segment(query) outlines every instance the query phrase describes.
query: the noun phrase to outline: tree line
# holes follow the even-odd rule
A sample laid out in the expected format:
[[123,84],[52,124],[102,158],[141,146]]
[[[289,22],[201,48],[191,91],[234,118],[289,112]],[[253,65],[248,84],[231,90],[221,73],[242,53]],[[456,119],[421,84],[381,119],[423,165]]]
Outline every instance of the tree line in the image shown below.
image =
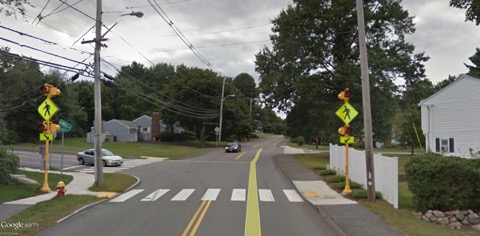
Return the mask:
[[[113,119],[126,120],[133,120],[143,115],[150,115],[154,112],[159,112],[161,121],[169,127],[177,125],[196,134],[199,139],[216,140],[215,128],[219,123],[219,119],[222,87],[225,83],[224,91],[225,95],[236,95],[224,99],[223,114],[222,140],[241,140],[248,137],[256,130],[275,133],[281,133],[284,127],[282,121],[271,108],[263,106],[258,99],[258,91],[253,77],[245,73],[240,74],[234,78],[223,77],[214,71],[181,65],[177,66],[161,63],[150,67],[134,62],[128,65],[121,67],[117,75],[102,77],[102,119],[106,121]],[[0,89],[1,139],[3,143],[28,142],[38,141],[38,125],[43,120],[36,110],[45,98],[38,88],[47,82],[61,90],[61,95],[51,98],[60,110],[50,119],[57,124],[60,118],[72,124],[72,130],[64,135],[68,137],[85,137],[94,125],[94,88],[92,79],[82,79],[71,82],[69,75],[56,70],[43,72],[37,63],[0,55]],[[1,48],[0,50],[9,52],[9,48]]]

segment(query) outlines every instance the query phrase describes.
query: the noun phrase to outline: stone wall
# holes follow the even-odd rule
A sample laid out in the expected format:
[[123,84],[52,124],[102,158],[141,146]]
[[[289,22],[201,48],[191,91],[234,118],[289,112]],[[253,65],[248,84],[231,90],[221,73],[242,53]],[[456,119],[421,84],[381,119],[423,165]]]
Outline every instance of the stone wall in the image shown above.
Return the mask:
[[471,210],[466,211],[462,211],[458,210],[445,212],[434,210],[429,210],[424,214],[420,212],[414,214],[419,219],[429,222],[437,223],[444,226],[448,226],[455,229],[468,228],[472,228],[472,229],[480,231],[480,219],[479,215]]

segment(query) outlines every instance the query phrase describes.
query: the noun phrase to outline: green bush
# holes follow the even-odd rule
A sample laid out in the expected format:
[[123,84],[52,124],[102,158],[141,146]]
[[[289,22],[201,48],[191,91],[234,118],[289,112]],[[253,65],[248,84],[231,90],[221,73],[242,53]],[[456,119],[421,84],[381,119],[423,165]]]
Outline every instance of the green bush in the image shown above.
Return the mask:
[[190,131],[183,131],[179,134],[177,134],[176,139],[177,142],[185,142],[197,140],[196,135],[194,132]]
[[324,170],[327,168],[324,166],[316,166],[312,168],[315,170]]
[[328,169],[324,169],[326,170],[321,170],[320,173],[320,175],[336,175],[336,171],[334,170]]
[[424,212],[427,210],[437,210],[444,211],[460,209],[471,209],[475,211],[480,211],[480,190],[478,187],[478,180],[480,180],[480,161],[477,160],[465,159],[458,157],[446,157],[436,154],[427,154],[422,156],[412,157],[405,165],[405,169],[408,181],[408,186],[413,196],[412,200],[416,210]]
[[11,178],[10,174],[14,173],[18,168],[19,166],[19,161],[18,157],[12,154],[7,153],[6,149],[1,148],[0,151],[0,184],[6,184],[13,183],[15,179]]
[[347,179],[346,178],[345,176],[337,175],[332,175],[334,176],[330,176],[327,178],[327,182],[337,183],[342,182],[343,182]]
[[[352,196],[357,199],[368,199],[368,191],[364,189],[358,189],[360,190],[355,190],[352,192]],[[381,193],[380,192],[376,192],[375,195],[376,199],[380,199],[379,200],[383,198]]]
[[305,140],[303,136],[299,136],[298,138],[297,136],[296,142],[299,146],[303,146],[303,145],[305,142]]
[[185,142],[197,140],[197,139],[194,132],[188,131],[182,131],[181,133],[163,132],[159,133],[155,138],[156,141],[165,142]]
[[[362,184],[356,183],[358,182],[350,181],[349,184],[350,188],[355,189],[362,188]],[[346,185],[346,182],[344,181],[342,182],[340,182],[336,183],[336,187],[340,189],[344,189]]]

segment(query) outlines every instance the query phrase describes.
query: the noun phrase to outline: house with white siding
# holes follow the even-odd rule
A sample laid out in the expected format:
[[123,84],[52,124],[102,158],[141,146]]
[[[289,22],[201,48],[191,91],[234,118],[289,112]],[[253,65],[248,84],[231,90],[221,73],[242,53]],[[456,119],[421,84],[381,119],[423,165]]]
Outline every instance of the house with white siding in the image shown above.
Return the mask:
[[420,102],[421,112],[421,127],[426,140],[426,151],[442,154],[446,156],[458,156],[466,158],[480,157],[480,79],[464,74],[462,74],[453,82],[441,90]]

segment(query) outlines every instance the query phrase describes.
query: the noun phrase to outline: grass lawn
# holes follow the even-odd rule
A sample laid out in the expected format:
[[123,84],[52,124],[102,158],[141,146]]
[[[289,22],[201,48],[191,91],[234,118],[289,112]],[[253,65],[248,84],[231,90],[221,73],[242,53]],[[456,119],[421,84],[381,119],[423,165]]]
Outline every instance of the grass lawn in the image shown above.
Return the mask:
[[[44,178],[44,173],[40,172],[31,172],[22,170],[18,170],[13,174],[22,175],[26,175],[27,178],[35,180],[41,185],[39,186],[34,185],[14,184],[0,184],[0,192],[3,194],[0,194],[0,203],[7,202],[15,200],[34,196],[39,195],[44,193],[39,189],[43,186]],[[48,176],[48,181],[49,187],[54,191],[59,181],[63,181],[67,185],[73,178],[72,176],[49,173]]]
[[[413,214],[415,212],[412,201],[412,194],[408,189],[408,183],[404,181],[399,183],[399,209],[395,209],[391,204],[382,200],[378,200],[372,203],[364,200],[358,202],[370,210],[383,218],[387,222],[407,235],[433,235],[437,236],[462,235],[480,235],[480,232],[468,229],[459,230],[441,226],[436,224],[425,222],[416,218]],[[321,166],[326,166],[329,162],[329,153],[317,153],[313,154],[299,154],[295,155],[296,160],[301,164],[306,167],[313,170],[314,167]],[[404,166],[412,156],[410,155],[392,155],[399,157],[399,175],[405,175]]]
[[[161,143],[139,142],[134,143],[122,142],[106,142],[102,144],[103,148],[108,149],[114,153],[126,158],[137,158],[141,156],[160,157],[165,157],[173,159],[180,159],[204,153],[209,151],[213,148],[215,148],[215,143],[207,143],[206,148],[197,148],[197,143],[181,144]],[[64,153],[76,154],[78,152],[88,149],[93,148],[93,143],[87,143],[85,138],[65,138],[63,148]],[[16,150],[14,149],[25,150],[38,151],[42,143],[25,143],[21,144],[0,146],[8,150]],[[62,152],[62,147],[61,140],[56,139],[52,147],[51,151],[56,152]],[[219,148],[226,144],[226,142],[222,142],[218,144]]]
[[[59,220],[84,206],[103,200],[95,196],[85,195],[72,195],[67,193],[64,197],[56,197],[52,199],[38,203],[24,210],[4,221],[8,223],[13,223],[22,222],[23,226],[16,229],[13,227],[3,227],[1,233],[8,235],[33,235],[55,224]],[[129,175],[114,173],[104,173],[104,183],[99,186],[95,186],[89,189],[93,191],[122,192],[129,188],[132,184],[136,182],[135,178]],[[3,185],[0,185],[2,196],[6,195],[11,197],[14,196],[21,196],[18,198],[23,198],[27,196],[34,196],[42,193],[39,186],[30,186],[27,188],[23,185],[13,185],[8,187],[8,189],[2,189]],[[67,180],[68,175],[60,176],[62,175],[49,174],[49,178],[56,179],[62,179],[66,183],[72,181],[72,176]],[[20,171],[21,173],[33,178],[39,178],[38,173],[34,172]],[[49,186],[53,189],[55,187]]]

